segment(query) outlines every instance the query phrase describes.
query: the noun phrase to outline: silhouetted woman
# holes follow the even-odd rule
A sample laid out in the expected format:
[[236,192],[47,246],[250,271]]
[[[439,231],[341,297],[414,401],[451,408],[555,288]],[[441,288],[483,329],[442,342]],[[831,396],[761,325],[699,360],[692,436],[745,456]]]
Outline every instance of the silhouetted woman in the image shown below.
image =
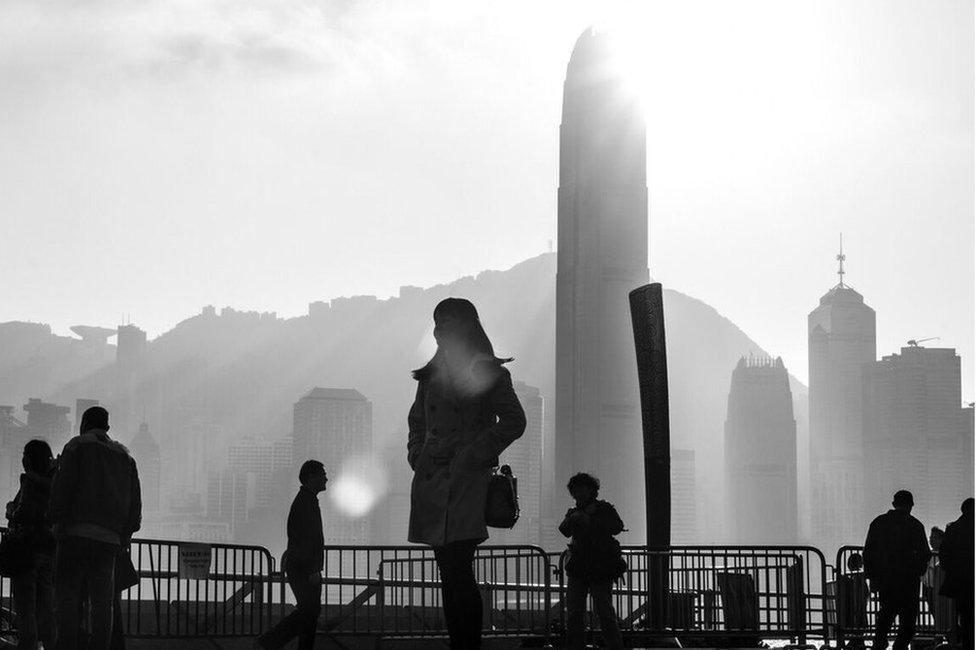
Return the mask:
[[408,541],[432,545],[441,576],[444,612],[452,649],[474,649],[481,648],[482,603],[473,568],[474,549],[488,537],[484,514],[489,478],[500,453],[522,435],[527,421],[514,390],[509,372],[501,365],[511,360],[497,358],[471,301],[451,297],[437,304],[433,316],[437,352],[425,366],[413,373],[419,385],[409,416],[408,462],[414,471]]
[[55,646],[56,630],[53,579],[53,560],[56,542],[48,517],[54,462],[50,446],[44,440],[31,440],[24,446],[22,463],[24,471],[20,478],[20,489],[6,510],[11,527],[7,534],[20,537],[21,542],[31,551],[23,569],[11,577],[11,589],[17,614],[19,637],[18,648],[36,649],[39,641],[48,649]]

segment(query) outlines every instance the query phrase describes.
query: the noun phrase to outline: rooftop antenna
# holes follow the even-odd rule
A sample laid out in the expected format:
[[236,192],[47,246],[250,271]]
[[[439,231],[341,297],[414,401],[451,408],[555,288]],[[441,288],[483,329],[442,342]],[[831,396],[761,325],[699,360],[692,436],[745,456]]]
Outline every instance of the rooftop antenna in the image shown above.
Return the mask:
[[907,341],[907,345],[911,347],[920,347],[920,344],[927,341],[936,340],[940,340],[940,337],[927,337],[929,338],[917,339],[912,339]]
[[838,287],[843,287],[847,286],[844,284],[843,277],[845,275],[844,266],[844,261],[847,259],[843,252],[843,236],[840,232],[840,246],[838,255],[834,258],[839,262],[838,274],[839,280]]

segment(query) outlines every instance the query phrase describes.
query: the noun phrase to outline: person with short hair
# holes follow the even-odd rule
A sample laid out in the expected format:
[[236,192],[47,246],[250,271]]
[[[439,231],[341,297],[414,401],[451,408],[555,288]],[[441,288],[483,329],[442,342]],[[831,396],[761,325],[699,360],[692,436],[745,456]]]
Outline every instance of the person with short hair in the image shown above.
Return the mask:
[[940,564],[945,575],[940,592],[943,596],[954,598],[959,624],[961,641],[964,649],[972,650],[974,645],[974,500],[971,496],[961,503],[961,516],[947,526],[940,549]]
[[10,524],[7,535],[16,536],[30,551],[27,564],[11,577],[11,594],[15,605],[18,635],[18,648],[36,650],[39,641],[47,648],[53,648],[56,640],[56,629],[53,578],[53,567],[56,542],[49,519],[49,507],[54,464],[51,448],[45,440],[36,439],[28,442],[23,449],[22,465],[24,470],[20,477],[20,488],[12,502],[7,505],[7,518]]
[[94,406],[83,412],[79,433],[64,446],[52,487],[50,514],[58,540],[55,564],[55,579],[57,599],[59,650],[75,650],[79,645],[81,602],[87,599],[91,609],[91,638],[87,648],[93,650],[105,650],[109,647],[113,623],[114,573],[115,562],[121,548],[129,544],[132,536],[141,526],[141,494],[136,462],[122,444],[109,438],[109,412],[100,406]]
[[569,509],[559,528],[560,532],[571,539],[565,571],[568,578],[567,593],[567,622],[566,647],[573,650],[582,649],[584,645],[584,621],[588,594],[592,599],[594,609],[600,621],[602,635],[608,648],[623,649],[623,644],[618,622],[611,600],[611,590],[614,582],[622,576],[626,569],[619,542],[614,537],[624,530],[623,522],[612,504],[598,499],[600,484],[598,478],[586,473],[579,473],[570,478],[567,488],[575,503],[575,507]]
[[865,574],[868,578],[871,590],[879,594],[880,608],[876,618],[876,627],[872,646],[874,650],[884,650],[888,644],[888,634],[897,616],[899,625],[893,650],[907,650],[914,636],[919,609],[921,576],[925,573],[930,555],[924,525],[910,514],[914,504],[913,494],[906,490],[900,490],[894,494],[891,510],[875,518],[870,525],[864,547]]
[[282,564],[290,587],[296,598],[296,608],[273,628],[257,639],[256,646],[270,650],[280,648],[298,636],[298,650],[311,650],[314,646],[317,624],[321,609],[321,601],[324,540],[318,494],[327,489],[328,478],[323,464],[317,460],[306,460],[299,470],[300,488],[292,503],[287,522],[288,545]]

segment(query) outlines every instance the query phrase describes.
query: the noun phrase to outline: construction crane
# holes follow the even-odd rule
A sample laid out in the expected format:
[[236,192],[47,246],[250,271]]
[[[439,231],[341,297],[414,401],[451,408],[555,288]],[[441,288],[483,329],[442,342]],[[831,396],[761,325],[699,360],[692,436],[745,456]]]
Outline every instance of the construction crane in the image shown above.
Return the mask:
[[914,339],[908,340],[907,343],[910,347],[918,347],[922,343],[933,340],[940,340],[940,337],[928,337],[930,338],[917,339],[919,340]]

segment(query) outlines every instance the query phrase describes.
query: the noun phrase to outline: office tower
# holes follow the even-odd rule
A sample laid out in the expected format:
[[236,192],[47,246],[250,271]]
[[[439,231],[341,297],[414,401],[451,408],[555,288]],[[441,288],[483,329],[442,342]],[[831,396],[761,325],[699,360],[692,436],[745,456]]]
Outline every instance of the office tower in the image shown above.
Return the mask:
[[538,388],[517,380],[514,384],[514,389],[526,415],[526,428],[521,438],[515,441],[500,457],[500,463],[511,467],[516,478],[519,499],[520,517],[515,527],[509,530],[492,529],[490,533],[492,543],[526,544],[536,545],[540,544],[542,468],[543,454],[542,450],[544,407],[544,400]]
[[564,88],[560,142],[560,183],[558,196],[557,324],[556,339],[556,477],[562,477],[586,469],[601,478],[604,497],[616,503],[631,532],[623,536],[626,541],[644,540],[643,454],[640,406],[628,293],[648,281],[647,250],[648,242],[645,129],[640,107],[613,65],[610,40],[605,35],[591,29],[580,35],[569,61]]
[[820,304],[808,316],[810,476],[811,504],[811,531],[814,543],[831,556],[840,545],[863,542],[865,523],[861,520],[863,483],[862,435],[863,417],[862,398],[863,366],[874,361],[876,352],[875,312],[865,304],[862,295],[843,282],[845,258],[842,248],[837,257],[839,282],[820,299]]
[[916,505],[913,514],[927,526],[942,526],[958,517],[961,500],[973,495],[972,408],[961,408],[961,382],[960,359],[955,350],[948,348],[925,348],[916,344],[901,348],[900,354],[888,355],[867,367],[864,384],[864,451],[865,483],[864,522],[889,508],[893,493],[899,489],[908,489],[913,493]]
[[129,444],[129,451],[136,462],[140,480],[141,494],[143,510],[151,512],[159,511],[161,503],[160,492],[161,467],[160,448],[157,442],[150,433],[148,424],[142,421],[136,435]]
[[50,445],[55,456],[58,455],[71,434],[71,425],[66,415],[72,410],[68,407],[45,402],[38,398],[29,398],[28,403],[21,408],[27,413],[27,426],[31,437],[46,440]]
[[[0,504],[5,504],[12,500],[19,489],[22,464],[23,448],[32,437],[28,426],[13,415],[14,406],[0,406]],[[56,455],[58,450],[53,450]]]
[[731,542],[743,544],[795,544],[797,540],[797,501],[796,426],[788,374],[781,360],[740,358],[732,374],[725,428],[725,463],[727,484],[726,505]]
[[136,368],[147,348],[147,333],[133,324],[118,325],[117,332],[117,343],[116,360],[120,369],[131,370]]
[[676,545],[692,545],[700,543],[698,536],[697,515],[697,489],[695,455],[694,450],[677,449],[671,448],[671,523],[672,543]]
[[296,473],[305,460],[315,459],[324,463],[330,478],[329,492],[320,499],[324,521],[330,522],[325,531],[326,542],[332,544],[363,544],[369,541],[368,516],[351,514],[349,508],[339,500],[356,496],[345,491],[342,481],[345,476],[366,474],[361,462],[372,450],[372,404],[365,396],[353,389],[315,387],[304,396],[293,406],[294,466]]

